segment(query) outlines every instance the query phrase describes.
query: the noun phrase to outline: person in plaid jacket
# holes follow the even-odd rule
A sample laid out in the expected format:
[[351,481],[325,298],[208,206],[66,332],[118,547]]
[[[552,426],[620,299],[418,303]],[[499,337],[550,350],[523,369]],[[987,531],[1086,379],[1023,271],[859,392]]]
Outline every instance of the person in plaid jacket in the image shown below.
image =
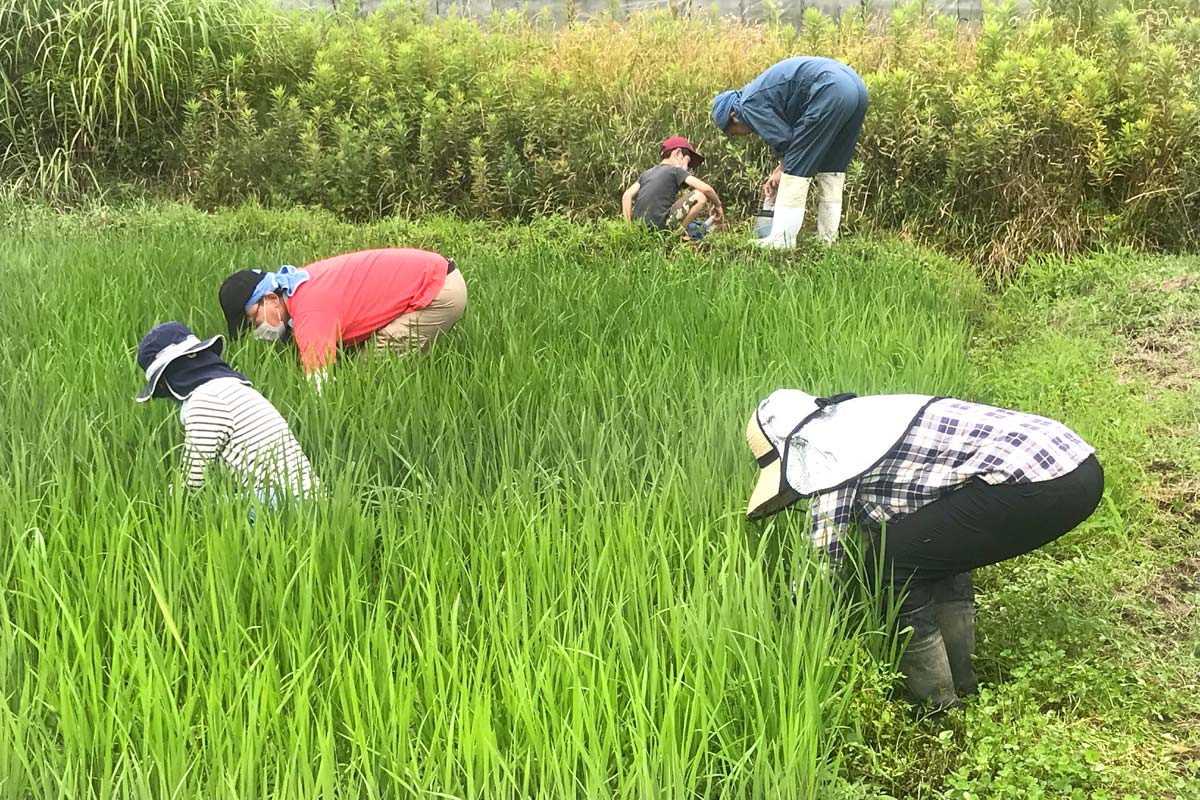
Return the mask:
[[910,693],[919,702],[943,709],[958,705],[960,696],[976,693],[978,682],[971,663],[975,642],[975,611],[971,570],[1029,552],[1071,531],[1092,514],[1102,497],[1104,477],[1093,447],[1060,422],[1026,413],[950,398],[921,395],[835,396],[821,399],[797,390],[778,390],[762,401],[748,423],[747,438],[761,471],[746,514],[753,519],[776,513],[802,499],[808,499],[812,541],[835,563],[844,556],[846,537],[853,526],[863,532],[866,557],[882,560],[884,581],[900,601],[899,624],[913,630],[900,663]]

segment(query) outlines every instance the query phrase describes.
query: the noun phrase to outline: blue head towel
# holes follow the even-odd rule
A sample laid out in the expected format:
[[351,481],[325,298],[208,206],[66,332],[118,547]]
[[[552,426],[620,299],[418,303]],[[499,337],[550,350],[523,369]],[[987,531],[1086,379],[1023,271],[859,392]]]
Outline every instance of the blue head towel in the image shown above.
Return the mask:
[[712,117],[715,124],[722,132],[726,131],[730,118],[731,112],[738,110],[740,103],[740,92],[731,89],[718,94],[713,101]]
[[289,296],[302,284],[309,279],[310,275],[306,270],[302,270],[290,265],[284,265],[277,273],[265,272],[244,306],[247,311],[261,300],[266,294],[274,292],[283,296]]

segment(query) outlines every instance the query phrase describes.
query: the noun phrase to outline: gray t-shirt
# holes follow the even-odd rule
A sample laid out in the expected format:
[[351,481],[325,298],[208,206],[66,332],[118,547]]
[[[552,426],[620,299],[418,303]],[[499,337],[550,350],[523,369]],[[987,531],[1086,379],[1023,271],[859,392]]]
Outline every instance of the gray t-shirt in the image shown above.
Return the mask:
[[638,178],[639,189],[632,212],[633,219],[643,221],[655,228],[665,229],[667,217],[679,191],[691,173],[686,169],[666,164],[659,164],[642,173]]

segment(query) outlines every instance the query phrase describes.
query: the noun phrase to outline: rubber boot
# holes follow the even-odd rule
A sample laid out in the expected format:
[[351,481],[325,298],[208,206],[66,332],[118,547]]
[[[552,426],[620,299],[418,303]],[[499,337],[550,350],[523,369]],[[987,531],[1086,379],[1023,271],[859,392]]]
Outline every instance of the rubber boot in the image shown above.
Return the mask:
[[933,588],[935,622],[941,632],[957,691],[960,696],[972,695],[978,693],[978,680],[972,665],[972,658],[975,648],[975,609],[972,579],[968,571],[937,582]]
[[845,172],[827,173],[817,173],[816,177],[819,187],[819,200],[817,212],[817,235],[819,240],[826,244],[833,244],[836,240],[841,216],[845,176]]
[[[954,675],[950,671],[950,663],[946,655],[946,646],[942,641],[942,635],[934,619],[934,602],[927,600],[917,607],[902,611],[898,619],[901,628],[912,627],[912,634],[900,658],[900,670],[905,674],[905,684],[912,699],[920,705],[930,705],[938,712],[960,705],[958,695],[954,693]],[[917,600],[915,588],[905,603]]]
[[774,206],[771,232],[765,237],[752,241],[760,246],[774,248],[784,248],[793,247],[804,220],[806,200],[811,179],[784,174],[781,179]]
[[909,641],[900,660],[900,667],[904,674],[906,687],[913,700],[918,704],[931,706],[937,712],[961,706],[955,691],[953,678],[940,631],[930,635],[920,638],[914,638]]

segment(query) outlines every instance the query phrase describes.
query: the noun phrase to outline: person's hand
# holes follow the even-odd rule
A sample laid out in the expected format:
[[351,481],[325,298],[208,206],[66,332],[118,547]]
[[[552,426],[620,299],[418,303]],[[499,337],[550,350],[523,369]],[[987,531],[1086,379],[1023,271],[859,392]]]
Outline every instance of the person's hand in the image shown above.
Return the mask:
[[712,212],[711,218],[714,226],[723,222],[725,218],[725,212],[723,206],[716,206]]
[[782,176],[782,162],[780,162],[764,184],[764,194],[766,198],[774,198],[778,190]]
[[768,178],[763,187],[764,195],[768,198],[773,198],[777,193],[780,183],[782,175],[781,169],[776,169]]

